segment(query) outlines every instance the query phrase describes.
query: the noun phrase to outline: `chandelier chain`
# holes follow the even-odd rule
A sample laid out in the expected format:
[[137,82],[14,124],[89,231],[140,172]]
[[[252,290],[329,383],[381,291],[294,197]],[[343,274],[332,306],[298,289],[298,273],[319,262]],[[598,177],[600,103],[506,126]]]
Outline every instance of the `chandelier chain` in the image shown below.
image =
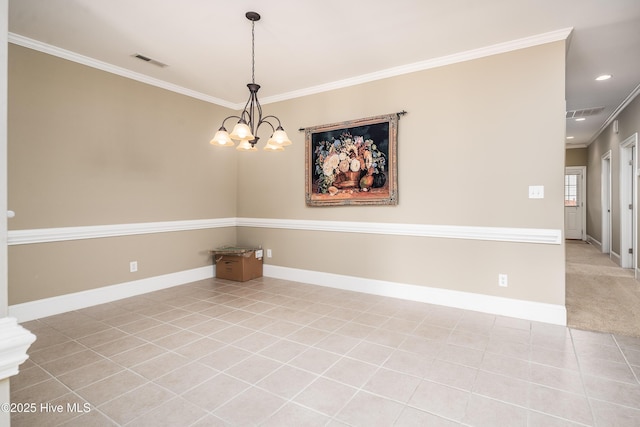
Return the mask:
[[256,84],[255,83],[255,21],[252,21],[252,83]]

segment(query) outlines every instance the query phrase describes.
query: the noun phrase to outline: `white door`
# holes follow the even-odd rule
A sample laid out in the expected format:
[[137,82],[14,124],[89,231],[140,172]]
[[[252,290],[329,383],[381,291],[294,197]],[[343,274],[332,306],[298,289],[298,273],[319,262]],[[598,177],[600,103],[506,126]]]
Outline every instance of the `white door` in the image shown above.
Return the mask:
[[624,268],[636,268],[636,258],[635,254],[637,245],[637,237],[635,231],[638,228],[636,223],[637,219],[636,214],[637,194],[635,182],[636,179],[637,163],[635,152],[638,140],[637,133],[621,142],[620,159],[620,265]]
[[565,213],[565,238],[582,240],[584,237],[584,222],[583,218],[584,208],[584,168],[567,168],[565,174],[565,195],[564,199]]
[[602,222],[601,238],[602,252],[610,254],[611,252],[611,172],[611,151],[609,151],[602,156],[601,179],[601,200]]

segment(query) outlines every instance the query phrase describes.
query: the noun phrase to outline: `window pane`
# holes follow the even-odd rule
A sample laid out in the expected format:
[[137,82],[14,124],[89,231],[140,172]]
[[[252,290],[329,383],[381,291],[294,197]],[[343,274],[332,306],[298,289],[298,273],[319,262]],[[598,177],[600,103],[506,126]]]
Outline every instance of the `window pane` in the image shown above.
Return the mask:
[[578,206],[577,189],[577,181],[578,175],[565,175],[565,207],[569,207]]

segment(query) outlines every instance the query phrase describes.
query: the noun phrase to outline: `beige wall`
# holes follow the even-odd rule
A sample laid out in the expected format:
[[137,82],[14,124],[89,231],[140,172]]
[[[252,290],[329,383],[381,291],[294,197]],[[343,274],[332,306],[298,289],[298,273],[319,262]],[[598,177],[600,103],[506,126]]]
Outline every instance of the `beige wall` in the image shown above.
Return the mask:
[[[11,246],[10,251],[10,280],[9,293],[11,304],[19,303],[97,288],[108,285],[124,283],[144,278],[159,276],[213,264],[208,250],[227,244],[234,244],[237,236],[234,227],[220,229],[198,230],[59,242]],[[129,262],[134,260],[138,262],[138,273],[129,273]]]
[[565,167],[580,166],[586,166],[588,163],[588,148],[572,148],[565,151],[566,154],[565,159]]
[[[385,222],[419,224],[563,229],[564,121],[564,42],[541,46],[268,105],[265,109],[281,118],[293,140],[293,145],[277,156],[241,156],[238,161],[238,217]],[[446,239],[329,233],[240,228],[237,234],[241,243],[259,244],[273,249],[274,259],[265,261],[281,266],[372,278],[564,305],[564,249],[562,245],[519,244]],[[398,151],[399,177],[399,206],[306,207],[304,200],[304,135],[294,129],[393,112],[409,111],[399,122]],[[528,199],[528,185],[545,185],[545,198],[541,200]],[[510,274],[509,288],[497,288],[498,273]]]
[[640,132],[640,97],[636,97],[617,117],[619,128],[619,133],[613,133],[613,125],[608,126],[588,148],[588,161],[587,198],[588,202],[587,219],[587,234],[600,243],[602,236],[601,178],[602,170],[602,156],[609,151],[611,152],[611,211],[612,226],[611,249],[615,254],[620,254],[620,148],[620,144],[635,133]]
[[[208,142],[227,112],[224,108],[18,46],[9,45],[9,86],[8,188],[9,208],[17,213],[9,223],[10,230],[138,223],[235,217],[236,209],[236,152],[215,152]],[[9,305],[208,265],[212,262],[204,252],[219,245],[235,242],[235,228],[53,243],[11,246],[9,250]],[[139,272],[129,274],[129,260],[139,262]]]
[[[18,216],[9,224],[12,230],[37,228],[232,217],[358,221],[443,225],[563,229],[564,117],[564,43],[559,42],[264,106],[266,111],[281,118],[294,144],[283,153],[245,153],[209,147],[208,141],[227,111],[215,106],[15,46],[10,51],[9,201]],[[266,261],[275,265],[564,305],[564,246],[554,245],[299,231],[242,227],[236,228],[14,246],[10,248],[10,305],[209,264],[205,251],[236,237],[239,244],[259,244],[273,249],[274,257]],[[304,137],[296,128],[401,111],[409,111],[399,123],[399,205],[310,208],[304,204]],[[528,185],[545,185],[545,199],[528,199]],[[497,287],[497,274],[509,273],[509,288]],[[139,274],[128,273],[128,263],[134,256],[140,263]]]

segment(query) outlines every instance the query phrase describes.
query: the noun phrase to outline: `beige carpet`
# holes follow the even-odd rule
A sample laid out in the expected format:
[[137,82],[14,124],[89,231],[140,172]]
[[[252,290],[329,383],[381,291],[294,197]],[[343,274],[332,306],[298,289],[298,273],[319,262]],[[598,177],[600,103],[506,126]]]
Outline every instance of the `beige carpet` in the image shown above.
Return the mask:
[[579,329],[612,333],[629,336],[640,337],[640,282],[635,279],[632,270],[623,269],[609,259],[608,254],[603,254],[595,247],[590,244],[580,241],[567,241],[566,248],[566,302],[568,326]]

